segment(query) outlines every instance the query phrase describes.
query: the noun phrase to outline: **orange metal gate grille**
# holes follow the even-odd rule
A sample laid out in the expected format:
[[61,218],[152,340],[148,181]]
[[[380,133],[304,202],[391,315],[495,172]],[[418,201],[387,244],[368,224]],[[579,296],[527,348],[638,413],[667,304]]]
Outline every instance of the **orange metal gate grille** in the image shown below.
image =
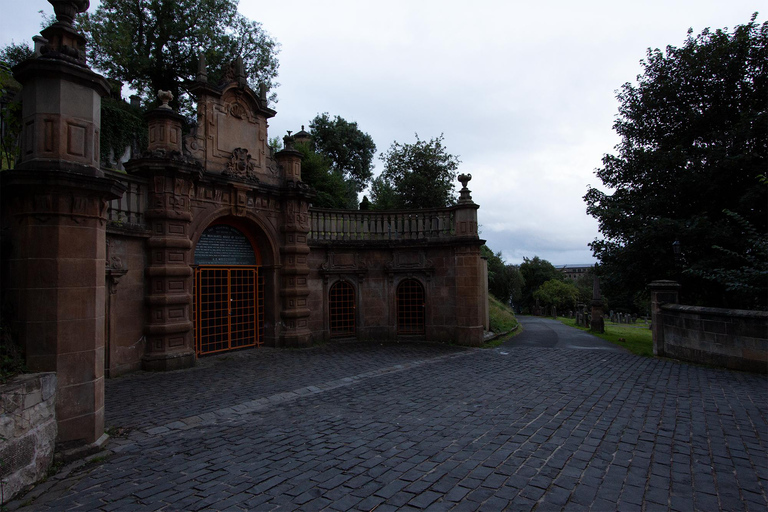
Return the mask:
[[414,279],[406,279],[400,283],[397,289],[397,316],[398,334],[403,334],[408,335],[425,333],[425,294],[424,289],[420,282]]
[[194,316],[196,349],[198,356],[240,348],[260,346],[263,333],[264,310],[263,305],[263,284],[258,267],[204,267],[195,268],[194,295]]
[[330,335],[333,337],[355,335],[355,297],[354,288],[348,283],[343,281],[339,281],[331,287],[329,294],[329,313]]

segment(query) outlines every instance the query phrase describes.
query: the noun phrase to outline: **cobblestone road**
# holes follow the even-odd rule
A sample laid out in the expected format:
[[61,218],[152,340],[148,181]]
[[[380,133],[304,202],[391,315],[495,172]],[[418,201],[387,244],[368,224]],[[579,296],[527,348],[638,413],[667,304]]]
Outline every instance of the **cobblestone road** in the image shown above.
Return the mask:
[[517,340],[492,350],[469,350],[430,344],[330,345],[304,350],[257,350],[204,360],[194,369],[163,374],[136,374],[107,382],[107,423],[127,430],[127,436],[110,441],[111,456],[91,466],[61,473],[11,505],[11,509],[28,510],[427,510],[761,510],[768,509],[768,380],[763,376],[719,370],[611,351],[530,346],[531,336],[543,336],[548,321],[538,319]]

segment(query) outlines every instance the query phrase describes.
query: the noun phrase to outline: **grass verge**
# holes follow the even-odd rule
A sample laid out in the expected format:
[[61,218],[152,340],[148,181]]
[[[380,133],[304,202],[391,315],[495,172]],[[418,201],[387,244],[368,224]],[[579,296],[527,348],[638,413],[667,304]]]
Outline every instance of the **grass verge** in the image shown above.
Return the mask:
[[[507,306],[499,301],[494,297],[489,294],[489,306],[490,330],[496,333],[508,332],[516,329],[519,325],[518,321],[513,311]],[[507,340],[521,331],[518,329],[509,336],[503,336],[483,344],[483,348],[495,348]]]
[[[628,324],[617,324],[610,322],[606,322],[605,327],[605,333],[601,334],[597,333],[591,333],[603,339],[625,348],[638,355],[653,357],[653,350],[652,333],[648,326],[644,324],[626,325]],[[576,325],[575,319],[571,319],[561,317],[557,319],[562,323],[588,332],[590,330]]]

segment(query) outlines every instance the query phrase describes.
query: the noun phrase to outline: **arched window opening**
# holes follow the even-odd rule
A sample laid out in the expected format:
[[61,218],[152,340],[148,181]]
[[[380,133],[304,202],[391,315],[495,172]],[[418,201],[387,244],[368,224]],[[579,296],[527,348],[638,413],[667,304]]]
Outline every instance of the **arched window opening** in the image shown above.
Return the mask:
[[355,318],[356,314],[355,301],[355,292],[353,286],[345,281],[339,281],[332,286],[329,292],[329,325],[331,337],[336,337],[351,336],[355,335]]
[[396,295],[397,309],[397,322],[398,334],[405,335],[421,335],[425,334],[425,293],[424,288],[418,280],[410,278],[402,281],[398,286]]

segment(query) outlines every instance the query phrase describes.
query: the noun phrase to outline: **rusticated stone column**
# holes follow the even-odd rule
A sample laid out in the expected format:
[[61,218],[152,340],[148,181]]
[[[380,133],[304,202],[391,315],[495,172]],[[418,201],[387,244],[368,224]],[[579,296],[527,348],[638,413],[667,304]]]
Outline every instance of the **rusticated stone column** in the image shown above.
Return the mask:
[[471,175],[462,174],[458,178],[462,185],[458,204],[454,209],[455,234],[458,244],[455,249],[456,303],[456,342],[461,345],[478,346],[483,341],[486,300],[483,265],[480,254],[480,248],[484,242],[478,238],[477,215],[478,205],[473,202],[467,184],[471,179]]
[[654,356],[665,356],[664,342],[663,321],[661,307],[664,304],[677,304],[680,286],[677,282],[669,280],[659,280],[651,282],[648,286],[651,293],[652,334]]
[[26,347],[27,366],[33,371],[55,371],[57,375],[57,402],[58,442],[83,451],[96,448],[107,438],[104,433],[104,382],[105,270],[107,202],[123,194],[124,186],[105,178],[99,167],[100,100],[110,91],[106,79],[88,69],[83,50],[84,38],[71,27],[74,16],[88,8],[88,1],[53,2],[59,21],[42,31],[40,55],[14,67],[14,76],[22,85],[22,148],[20,160],[13,171],[2,172],[4,217],[10,228],[9,283],[5,292],[13,308],[12,321],[19,339]]
[[285,192],[283,198],[283,216],[282,223],[283,243],[280,249],[282,261],[280,287],[282,328],[279,337],[281,346],[308,346],[313,341],[308,322],[311,313],[307,303],[310,292],[307,281],[309,273],[307,259],[309,252],[308,240],[309,226],[308,212],[310,193],[307,185],[301,182],[301,154],[293,148],[293,139],[290,135],[284,138],[285,148],[275,155],[285,177]]
[[150,181],[149,207],[146,215],[152,234],[148,240],[149,261],[145,273],[147,280],[147,301],[149,316],[146,329],[147,346],[142,362],[145,370],[160,371],[191,367],[195,361],[192,315],[193,270],[190,266],[193,260],[190,227],[192,216],[189,199],[190,185],[200,176],[200,166],[185,160],[181,154],[181,116],[173,112],[166,104],[171,98],[169,93],[161,91],[158,95],[164,104],[147,114],[149,133],[149,151],[141,158],[125,164],[128,172],[148,177]]

